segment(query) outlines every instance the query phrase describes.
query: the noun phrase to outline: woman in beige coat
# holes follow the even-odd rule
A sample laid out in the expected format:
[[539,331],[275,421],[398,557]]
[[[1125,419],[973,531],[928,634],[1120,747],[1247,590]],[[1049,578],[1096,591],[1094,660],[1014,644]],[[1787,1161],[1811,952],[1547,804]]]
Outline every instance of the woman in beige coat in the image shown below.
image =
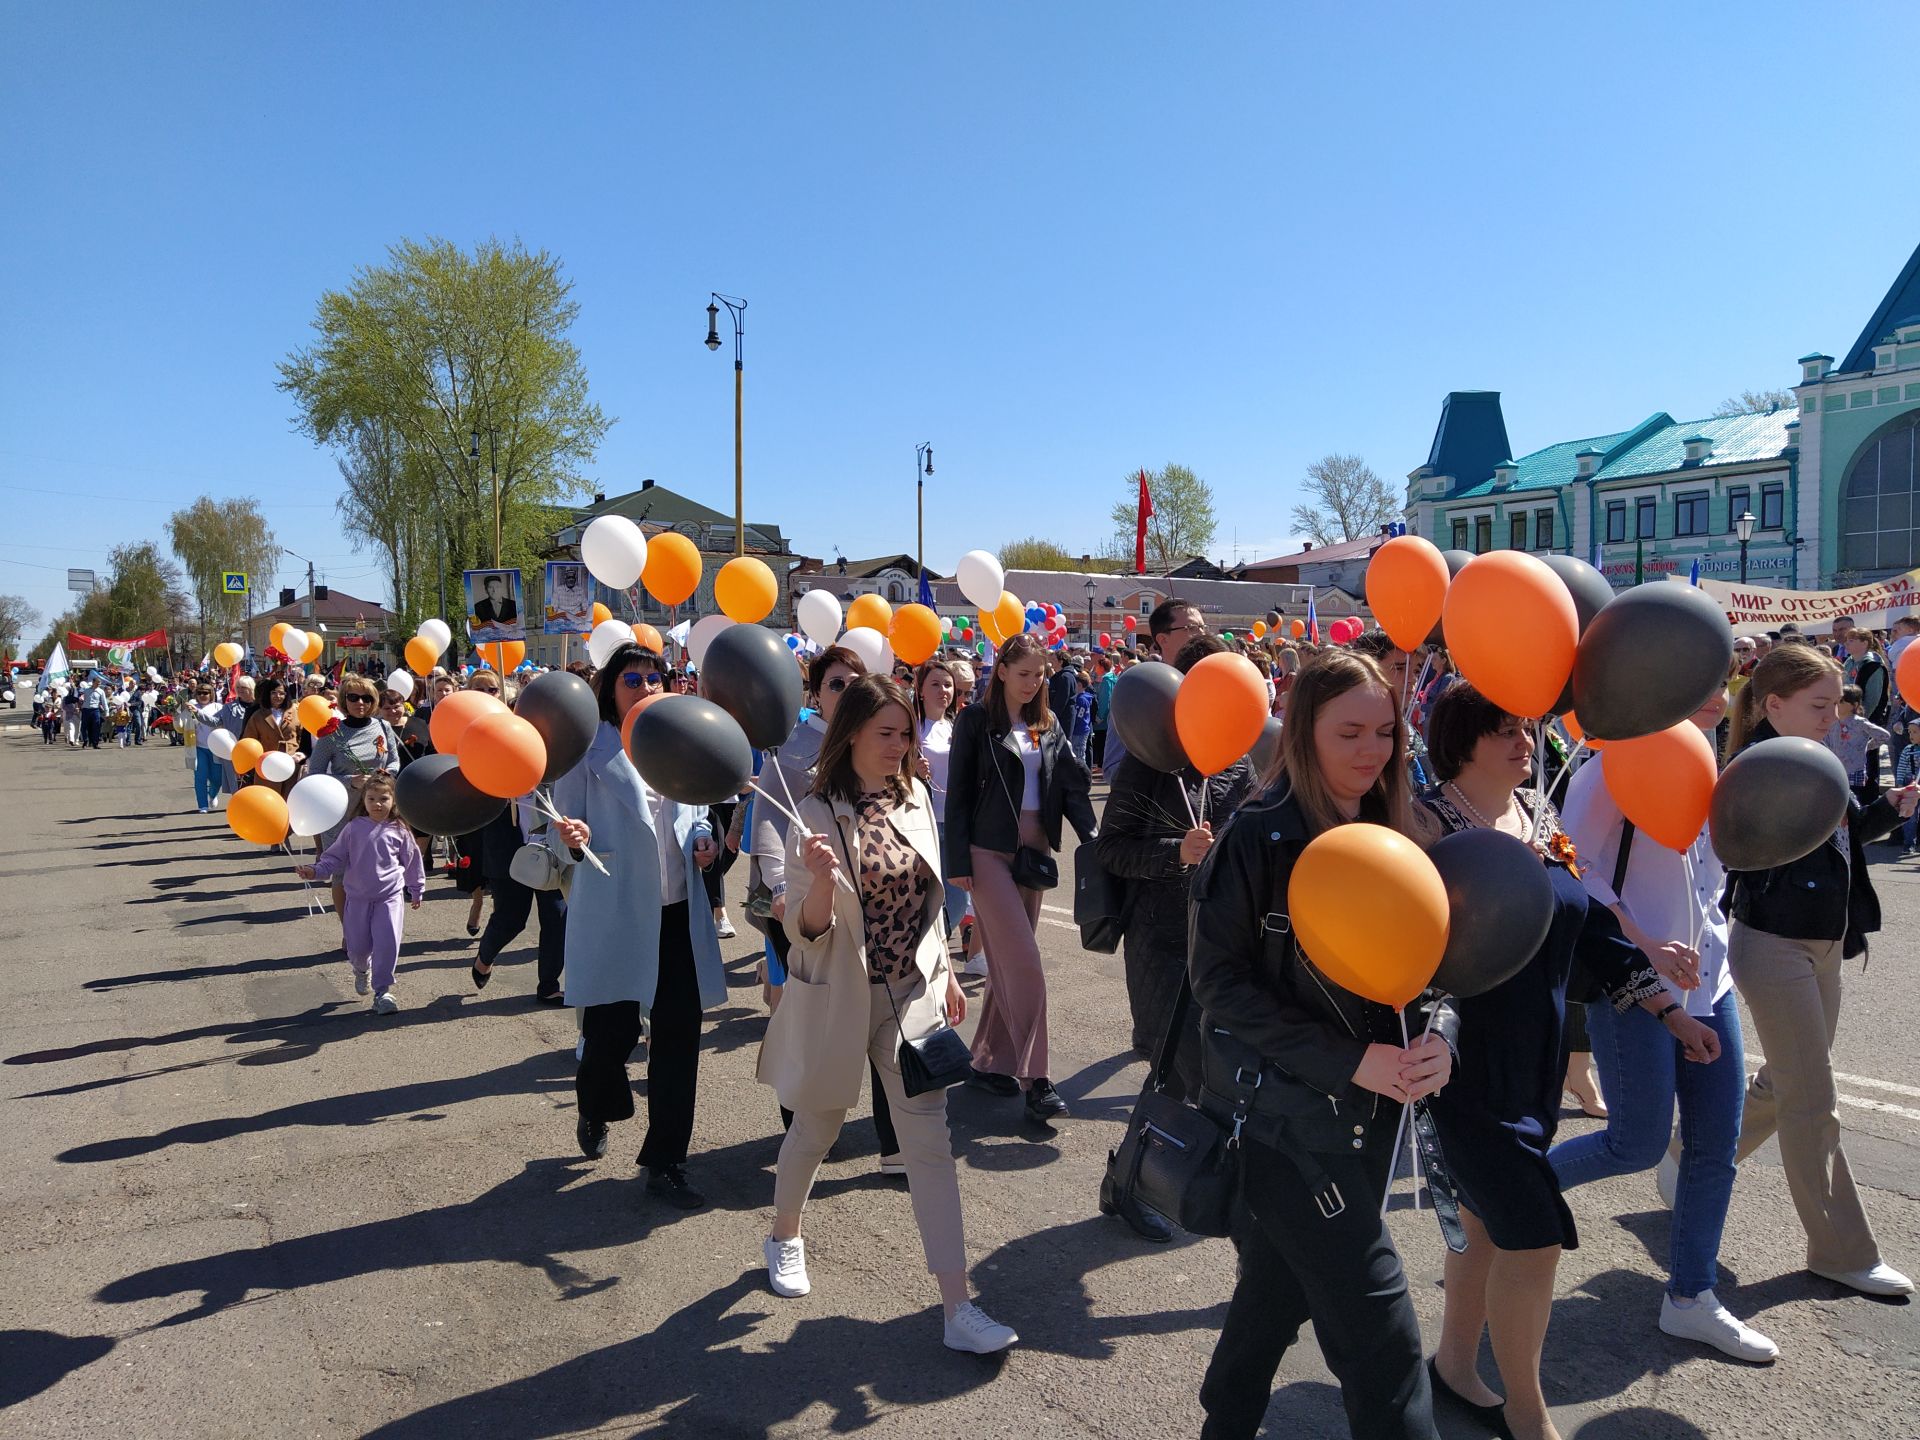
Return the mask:
[[820,1163],[858,1097],[862,1072],[872,1062],[890,1103],[925,1255],[943,1296],[947,1347],[990,1354],[1017,1342],[1017,1334],[983,1314],[969,1293],[959,1189],[947,1124],[945,1090],[907,1096],[896,1057],[902,1032],[915,1039],[965,1016],[965,999],[948,963],[943,927],[940,841],[929,794],[914,772],[915,728],[908,693],[890,677],[864,676],[847,686],[821,744],[813,785],[787,838],[785,927],[791,942],[786,991],[763,1042],[758,1073],[795,1117],[778,1156],[773,1226],[763,1248],[773,1291],[786,1298],[809,1293],[800,1217]]

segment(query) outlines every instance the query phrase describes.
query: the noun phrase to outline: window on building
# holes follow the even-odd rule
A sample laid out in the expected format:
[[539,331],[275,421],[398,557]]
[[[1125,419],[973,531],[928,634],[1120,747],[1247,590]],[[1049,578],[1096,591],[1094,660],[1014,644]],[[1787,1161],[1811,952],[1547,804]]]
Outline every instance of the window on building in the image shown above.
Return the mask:
[[1705,536],[1709,531],[1709,494],[1706,490],[1682,493],[1676,497],[1674,536]]
[[1528,548],[1528,517],[1523,513],[1513,515],[1510,520],[1510,548],[1516,550],[1524,550]]
[[1463,518],[1454,518],[1452,522],[1452,548],[1459,550],[1467,550],[1469,541],[1468,522]]
[[1651,496],[1643,496],[1635,498],[1635,524],[1634,533],[1636,539],[1645,540],[1657,538],[1656,498]]
[[[1920,480],[1920,412],[1912,412],[1883,430],[1860,454],[1849,471],[1842,497],[1840,568],[1847,570],[1899,570],[1913,567],[1920,552],[1920,516],[1916,515],[1915,487]],[[1762,487],[1763,508],[1768,504],[1768,492],[1780,487]]]
[[887,593],[886,598],[892,603],[902,603],[906,597],[903,583],[896,580],[890,580],[887,584],[886,589]]
[[1725,532],[1731,534],[1736,532],[1738,517],[1749,510],[1751,505],[1751,491],[1749,486],[1737,486],[1728,488]]
[[1610,501],[1606,508],[1606,542],[1611,543],[1623,542],[1626,538],[1626,507],[1624,501]]
[[1784,486],[1780,484],[1768,484],[1761,487],[1760,529],[1784,529]]
[[1476,554],[1487,553],[1493,549],[1493,523],[1491,515],[1476,517],[1474,522],[1475,532],[1474,550]]
[[1554,512],[1549,509],[1535,512],[1535,548],[1541,550],[1551,550],[1555,547],[1554,529]]

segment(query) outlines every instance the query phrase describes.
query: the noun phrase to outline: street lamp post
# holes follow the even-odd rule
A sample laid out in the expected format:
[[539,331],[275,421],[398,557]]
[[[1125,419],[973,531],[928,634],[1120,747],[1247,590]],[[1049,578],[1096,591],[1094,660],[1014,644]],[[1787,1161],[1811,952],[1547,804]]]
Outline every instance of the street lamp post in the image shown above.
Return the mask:
[[1095,650],[1094,613],[1094,596],[1098,587],[1097,582],[1091,575],[1084,579],[1084,586],[1087,596],[1087,613],[1088,617],[1087,638],[1087,646],[1090,654]]
[[1739,581],[1744,585],[1747,581],[1748,557],[1748,548],[1756,523],[1756,517],[1749,511],[1745,511],[1736,519],[1735,526],[1740,551],[1739,568]]
[[743,346],[745,300],[711,291],[711,302],[707,308],[709,327],[705,342],[710,350],[717,351],[722,343],[717,327],[719,307],[724,304],[732,320],[734,336],[735,408],[735,556],[745,556],[743,482]]
[[916,446],[916,507],[917,537],[916,560],[918,571],[918,588],[916,595],[926,587],[924,559],[924,477],[933,474],[931,441]]
[[[493,494],[493,565],[497,570],[501,565],[501,541],[502,527],[500,490],[497,466],[497,431],[490,427],[486,432],[488,438],[490,474]],[[472,431],[469,459],[477,465],[480,457],[479,450],[480,430]]]

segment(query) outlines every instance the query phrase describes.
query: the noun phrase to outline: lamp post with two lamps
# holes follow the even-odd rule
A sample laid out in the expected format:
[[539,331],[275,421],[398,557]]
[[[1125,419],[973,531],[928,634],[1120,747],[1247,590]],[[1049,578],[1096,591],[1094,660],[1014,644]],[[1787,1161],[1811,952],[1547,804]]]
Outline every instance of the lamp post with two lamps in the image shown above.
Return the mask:
[[735,557],[745,556],[743,482],[743,345],[745,300],[711,291],[711,301],[707,309],[709,329],[704,342],[710,351],[717,351],[722,343],[717,324],[719,309],[724,304],[732,320],[734,336],[735,408]]

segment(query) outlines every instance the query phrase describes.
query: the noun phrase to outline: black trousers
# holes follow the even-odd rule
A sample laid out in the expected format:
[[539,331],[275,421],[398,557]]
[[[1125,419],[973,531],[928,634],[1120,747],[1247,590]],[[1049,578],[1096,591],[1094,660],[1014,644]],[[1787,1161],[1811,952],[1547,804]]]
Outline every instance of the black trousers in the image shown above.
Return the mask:
[[478,961],[489,964],[523,931],[531,914],[537,906],[539,928],[536,994],[543,997],[559,993],[564,954],[566,914],[566,901],[558,890],[536,891],[505,875],[487,880],[494,899],[491,915],[479,941]]
[[1096,728],[1091,731],[1088,748],[1088,768],[1101,768],[1103,763],[1107,732],[1106,728]]
[[[650,1168],[682,1164],[686,1160],[693,1130],[702,1014],[689,932],[687,901],[662,907],[659,947],[659,977],[649,1024],[647,1071],[647,1134],[637,1162]],[[635,1000],[585,1007],[582,1016],[584,1047],[575,1080],[580,1117],[605,1123],[628,1119],[636,1112],[626,1064],[640,1034],[640,1008]]]
[[[900,1147],[896,1132],[891,1120],[890,1105],[876,1066],[869,1064],[874,1123],[880,1154],[884,1156],[900,1154]],[[785,968],[790,950],[790,942],[783,925],[778,922],[772,922],[768,933],[780,963]],[[780,1113],[784,1129],[790,1129],[794,1113],[781,1105]]]
[[1200,1395],[1206,1416],[1202,1440],[1237,1440],[1255,1435],[1267,1410],[1277,1367],[1304,1322],[1311,1320],[1328,1366],[1339,1381],[1352,1435],[1358,1440],[1435,1440],[1431,1395],[1418,1326],[1401,1265],[1379,1213],[1394,1117],[1367,1139],[1373,1153],[1317,1157],[1347,1203],[1333,1219],[1322,1218],[1295,1164],[1258,1142],[1246,1146],[1238,1281]]
[[709,817],[713,830],[715,843],[719,848],[718,858],[702,872],[710,908],[717,910],[724,908],[724,878],[738,858],[738,852],[727,850],[723,839],[731,823],[735,807],[734,803],[723,802],[709,807]]
[[99,748],[103,732],[104,715],[101,711],[92,709],[82,709],[82,736],[83,748]]

